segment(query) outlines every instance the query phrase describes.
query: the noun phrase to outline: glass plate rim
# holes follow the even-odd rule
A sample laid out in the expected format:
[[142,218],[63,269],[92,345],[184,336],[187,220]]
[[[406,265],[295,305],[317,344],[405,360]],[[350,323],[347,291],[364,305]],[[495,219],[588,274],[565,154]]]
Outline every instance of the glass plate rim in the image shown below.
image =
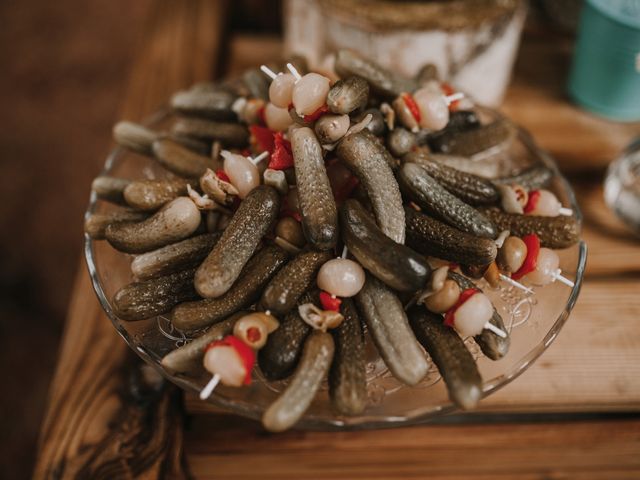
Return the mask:
[[[416,408],[405,415],[389,416],[383,417],[362,415],[355,417],[336,416],[331,419],[321,418],[308,413],[296,424],[295,429],[326,430],[349,430],[390,428],[425,423],[434,418],[460,410],[449,401],[437,407],[429,406],[427,412]],[[575,284],[571,291],[565,307],[540,343],[521,358],[516,367],[504,374],[484,382],[482,395],[483,399],[507,385],[517,378],[535,362],[553,342],[566,322],[577,300],[582,286],[587,254],[587,246],[583,239],[578,242],[578,259]],[[197,394],[198,390],[185,376],[168,372],[148,353],[146,349],[121,326],[102,287],[97,269],[93,245],[94,241],[85,232],[84,237],[84,255],[93,288],[103,309],[117,332],[137,355],[169,381],[187,391]],[[560,180],[576,217],[581,223],[582,214],[570,184],[560,172],[552,156],[537,145],[528,131],[514,123],[519,138],[527,148],[535,151],[542,163],[554,171],[555,176]],[[208,401],[214,405],[232,413],[259,421],[263,411],[261,407],[245,407],[214,393]],[[99,175],[105,175],[110,172],[119,156],[124,154],[125,148],[117,146],[110,151]],[[146,119],[142,124],[151,125],[169,117],[170,112],[167,107],[163,107]],[[90,195],[89,204],[85,214],[85,220],[96,210],[98,203],[97,194],[92,191]],[[485,107],[477,107],[480,111],[502,119],[506,118],[498,111]]]

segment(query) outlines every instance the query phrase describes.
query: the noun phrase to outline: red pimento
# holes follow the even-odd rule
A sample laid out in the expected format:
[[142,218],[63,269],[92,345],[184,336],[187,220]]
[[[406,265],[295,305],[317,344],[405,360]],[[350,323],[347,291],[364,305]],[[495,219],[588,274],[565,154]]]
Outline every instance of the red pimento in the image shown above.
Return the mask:
[[329,110],[328,105],[324,104],[311,114],[303,116],[303,121],[306,123],[310,123],[314,122],[324,114],[328,112]]
[[263,125],[266,125],[265,112],[265,105],[264,105],[258,109],[256,113],[259,120]]
[[271,130],[269,128],[257,125],[251,125],[249,129],[251,136],[257,146],[256,151],[268,151],[270,154],[273,153],[275,147],[274,140],[274,132]]
[[474,288],[469,288],[462,291],[456,303],[446,313],[444,319],[444,324],[450,327],[454,327],[455,321],[455,314],[458,309],[471,297],[477,293],[479,293],[479,290]]
[[251,384],[251,372],[255,363],[255,354],[254,350],[239,339],[231,334],[220,340],[212,342],[206,347],[205,352],[212,348],[219,346],[230,346],[236,351],[246,371],[244,382],[245,386]]
[[293,167],[294,163],[292,154],[291,143],[285,139],[282,132],[276,132],[274,135],[274,150],[269,160],[268,168],[278,170],[284,170]]
[[420,123],[421,117],[420,111],[418,106],[413,97],[408,93],[402,93],[401,96],[405,104],[416,121],[416,122]]
[[337,313],[340,309],[342,301],[339,297],[334,297],[325,291],[321,291],[319,297],[320,295],[320,301],[324,310],[336,311]]
[[[441,85],[441,89],[444,95],[447,96],[451,95],[455,93],[456,93],[455,89],[447,83],[443,82]],[[460,101],[459,100],[455,100],[449,104],[449,110],[451,111],[455,111],[458,109]]]
[[246,332],[248,340],[253,343],[257,343],[261,338],[261,333],[259,329],[255,327],[250,327]]
[[530,194],[529,195],[528,200],[526,204],[523,208],[524,213],[530,213],[536,208],[540,198],[541,194],[539,190],[533,190],[528,193]]
[[223,169],[220,169],[215,172],[216,175],[219,179],[228,183],[230,182],[230,179],[226,173]]
[[520,269],[511,275],[514,280],[518,280],[527,274],[535,270],[537,265],[537,260],[540,250],[540,240],[536,234],[532,234],[521,237],[527,248],[527,253],[524,261]]

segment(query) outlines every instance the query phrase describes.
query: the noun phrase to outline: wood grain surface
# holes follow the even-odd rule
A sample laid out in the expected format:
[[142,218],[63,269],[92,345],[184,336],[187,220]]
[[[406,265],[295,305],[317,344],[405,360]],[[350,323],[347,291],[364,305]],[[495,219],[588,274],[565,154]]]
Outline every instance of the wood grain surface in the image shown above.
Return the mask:
[[[195,478],[345,478],[483,478],[637,478],[640,474],[640,422],[637,417],[608,419],[505,423],[497,421],[477,423],[471,418],[456,420],[462,423],[366,432],[288,432],[282,435],[267,435],[258,424],[229,415],[214,414],[189,398],[187,409],[192,415],[183,435],[189,469]],[[579,190],[585,209],[585,237],[592,245],[587,279],[571,320],[549,351],[521,377],[483,403],[485,411],[635,411],[640,404],[640,332],[636,325],[640,310],[637,285],[640,274],[640,247],[627,236],[609,236],[610,219],[602,208],[601,192],[595,183],[580,181]],[[51,392],[49,409],[42,433],[36,478],[73,477],[96,456],[86,454],[107,442],[115,453],[123,453],[120,433],[114,433],[113,422],[131,409],[121,388],[127,363],[125,346],[99,308],[82,265],[77,280],[59,365]],[[157,1],[122,110],[124,118],[139,119],[163,102],[171,91],[215,74],[214,62],[223,25],[220,2],[175,2]],[[598,168],[631,136],[629,127],[596,120],[568,105],[560,93],[563,73],[550,69],[543,83],[530,84],[529,64],[521,61],[504,108],[528,129],[569,168],[583,164],[589,169]],[[180,467],[180,425],[169,422],[151,422],[158,430],[155,462],[150,462],[144,478],[160,478],[171,470],[176,477],[186,474]],[[229,49],[231,61],[224,70],[229,73],[279,56],[279,42],[273,38],[243,36],[232,39]],[[156,418],[180,416],[181,411],[171,400],[171,388],[153,402]],[[538,59],[555,55],[554,44],[534,35],[532,48]],[[118,465],[133,476],[132,463]],[[593,131],[603,128],[609,133],[593,137]],[[579,136],[572,136],[577,124],[584,128]],[[163,435],[168,425],[177,433]]]
[[[175,387],[165,386],[156,392],[143,380],[131,383],[132,376],[145,376],[138,359],[132,360],[132,355],[105,315],[92,289],[86,267],[82,260],[76,280],[60,356],[49,397],[49,406],[42,429],[34,478],[128,478],[136,476],[147,478],[180,478],[186,476],[181,460],[182,450],[182,411]],[[215,75],[214,62],[219,53],[226,3],[206,1],[178,2],[159,0],[154,3],[131,76],[130,86],[123,100],[122,117],[138,121],[163,104],[172,92]]]
[[193,423],[186,440],[187,459],[194,475],[199,479],[331,479],[335,480],[420,478],[457,479],[614,479],[636,479],[640,468],[640,420],[580,421],[504,423],[499,422],[458,425],[429,425],[380,431],[344,432],[301,432],[291,431],[278,435],[265,434],[255,422],[220,416],[210,416]]

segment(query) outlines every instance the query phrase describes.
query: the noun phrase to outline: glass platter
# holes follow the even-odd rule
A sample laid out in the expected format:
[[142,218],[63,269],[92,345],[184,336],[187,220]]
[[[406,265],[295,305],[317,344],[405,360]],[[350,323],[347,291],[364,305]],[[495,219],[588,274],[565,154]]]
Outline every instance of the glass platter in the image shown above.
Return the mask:
[[[498,289],[492,289],[483,280],[478,282],[493,301],[511,335],[511,346],[508,354],[499,361],[492,361],[485,357],[470,338],[465,342],[475,358],[484,381],[483,396],[488,396],[513,380],[528,368],[554,340],[567,319],[580,291],[586,260],[586,244],[582,241],[570,248],[558,251],[563,275],[576,282],[573,289],[557,282],[544,287],[534,287],[535,295],[531,296],[505,284]],[[363,414],[351,417],[337,415],[331,408],[326,381],[311,406],[296,428],[323,429],[357,429],[391,427],[424,422],[434,417],[455,411],[456,407],[450,402],[444,383],[433,363],[427,376],[415,387],[404,386],[389,373],[369,339],[367,372],[369,404]],[[165,370],[160,363],[162,356],[188,340],[181,332],[174,331],[166,317],[161,317],[135,322],[122,321],[114,315],[110,301],[117,289],[133,280],[129,267],[132,256],[117,252],[105,241],[95,241],[85,235],[85,256],[93,286],[101,304],[117,331],[138,355],[170,381],[187,391],[199,392],[211,376],[203,370],[189,375],[177,375]],[[537,162],[545,163],[556,173],[550,188],[566,206],[570,206],[581,221],[581,214],[570,186],[560,174],[552,158],[536,146],[531,137],[525,130],[518,128],[516,138],[508,147],[492,152],[477,161],[495,165],[496,173],[505,174]],[[253,373],[254,380],[250,386],[239,388],[218,387],[208,401],[233,413],[256,419],[275,400],[288,381],[266,382],[256,367]],[[109,154],[102,173],[125,178],[161,178],[169,175],[152,159],[117,147]],[[155,129],[162,130],[172,123],[168,111],[160,111],[146,123]],[[86,215],[96,212],[107,212],[119,207],[98,200],[93,192]],[[481,117],[498,118],[501,114],[487,109],[480,109]]]

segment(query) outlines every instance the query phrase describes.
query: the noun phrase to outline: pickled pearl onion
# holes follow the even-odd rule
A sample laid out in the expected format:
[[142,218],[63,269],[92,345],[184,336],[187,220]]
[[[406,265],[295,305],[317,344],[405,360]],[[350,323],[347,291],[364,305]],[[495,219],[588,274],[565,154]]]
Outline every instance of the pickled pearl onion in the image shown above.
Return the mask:
[[224,159],[223,167],[225,172],[228,177],[231,184],[238,190],[240,198],[245,198],[251,190],[260,185],[260,174],[258,168],[246,157],[226,151],[220,152]]
[[445,323],[450,324],[459,332],[462,337],[473,336],[480,334],[483,330],[493,314],[493,306],[490,300],[483,293],[476,289],[468,289],[462,292],[458,301],[454,307],[447,312]]
[[446,126],[449,120],[449,109],[444,97],[441,93],[437,93],[425,88],[417,90],[412,96],[418,106],[420,111],[420,126],[432,130],[441,130]]
[[292,103],[293,88],[297,79],[291,73],[281,73],[274,78],[269,88],[269,99],[272,104],[279,108],[288,109],[288,105]]
[[285,131],[294,122],[286,108],[281,108],[269,102],[264,109],[264,120],[268,128],[275,131]]
[[559,215],[562,206],[555,195],[551,192],[547,190],[535,190],[530,193],[528,202],[524,209],[525,213],[541,216],[555,217]]
[[223,385],[237,387],[242,386],[245,381],[247,372],[239,356],[233,347],[225,345],[221,345],[208,350],[203,357],[203,364],[206,370],[212,374],[220,377],[220,381]]
[[556,272],[559,267],[559,257],[553,250],[546,248],[541,248],[537,258],[536,266],[535,270],[526,275],[526,279],[535,285],[546,285],[553,282],[556,278]]
[[[209,356],[209,364],[207,364],[207,354],[220,348],[226,347],[231,348],[236,355],[238,362],[236,365],[240,365],[243,369],[244,375],[242,382],[246,385],[251,384],[251,373],[256,359],[254,350],[239,339],[233,335],[228,335],[222,339],[212,342],[205,348],[205,368],[212,374],[219,374],[223,379],[224,369],[221,364],[211,361],[217,357],[213,356]],[[229,356],[225,353],[225,359],[232,361],[235,357]]]
[[348,259],[337,258],[330,260],[323,265],[320,269],[317,276],[317,283],[319,288],[333,295],[341,297],[351,297],[357,294],[363,287],[365,280],[365,274],[363,269],[358,263]]
[[328,78],[316,73],[308,73],[298,80],[293,89],[292,100],[293,105],[298,115],[302,116],[312,114],[326,102],[326,98],[330,88],[330,81]]
[[459,297],[454,306],[449,309],[446,313],[444,319],[444,324],[453,328],[455,324],[455,314],[458,308],[472,296],[480,292],[479,290],[474,288],[469,288],[461,292]]

